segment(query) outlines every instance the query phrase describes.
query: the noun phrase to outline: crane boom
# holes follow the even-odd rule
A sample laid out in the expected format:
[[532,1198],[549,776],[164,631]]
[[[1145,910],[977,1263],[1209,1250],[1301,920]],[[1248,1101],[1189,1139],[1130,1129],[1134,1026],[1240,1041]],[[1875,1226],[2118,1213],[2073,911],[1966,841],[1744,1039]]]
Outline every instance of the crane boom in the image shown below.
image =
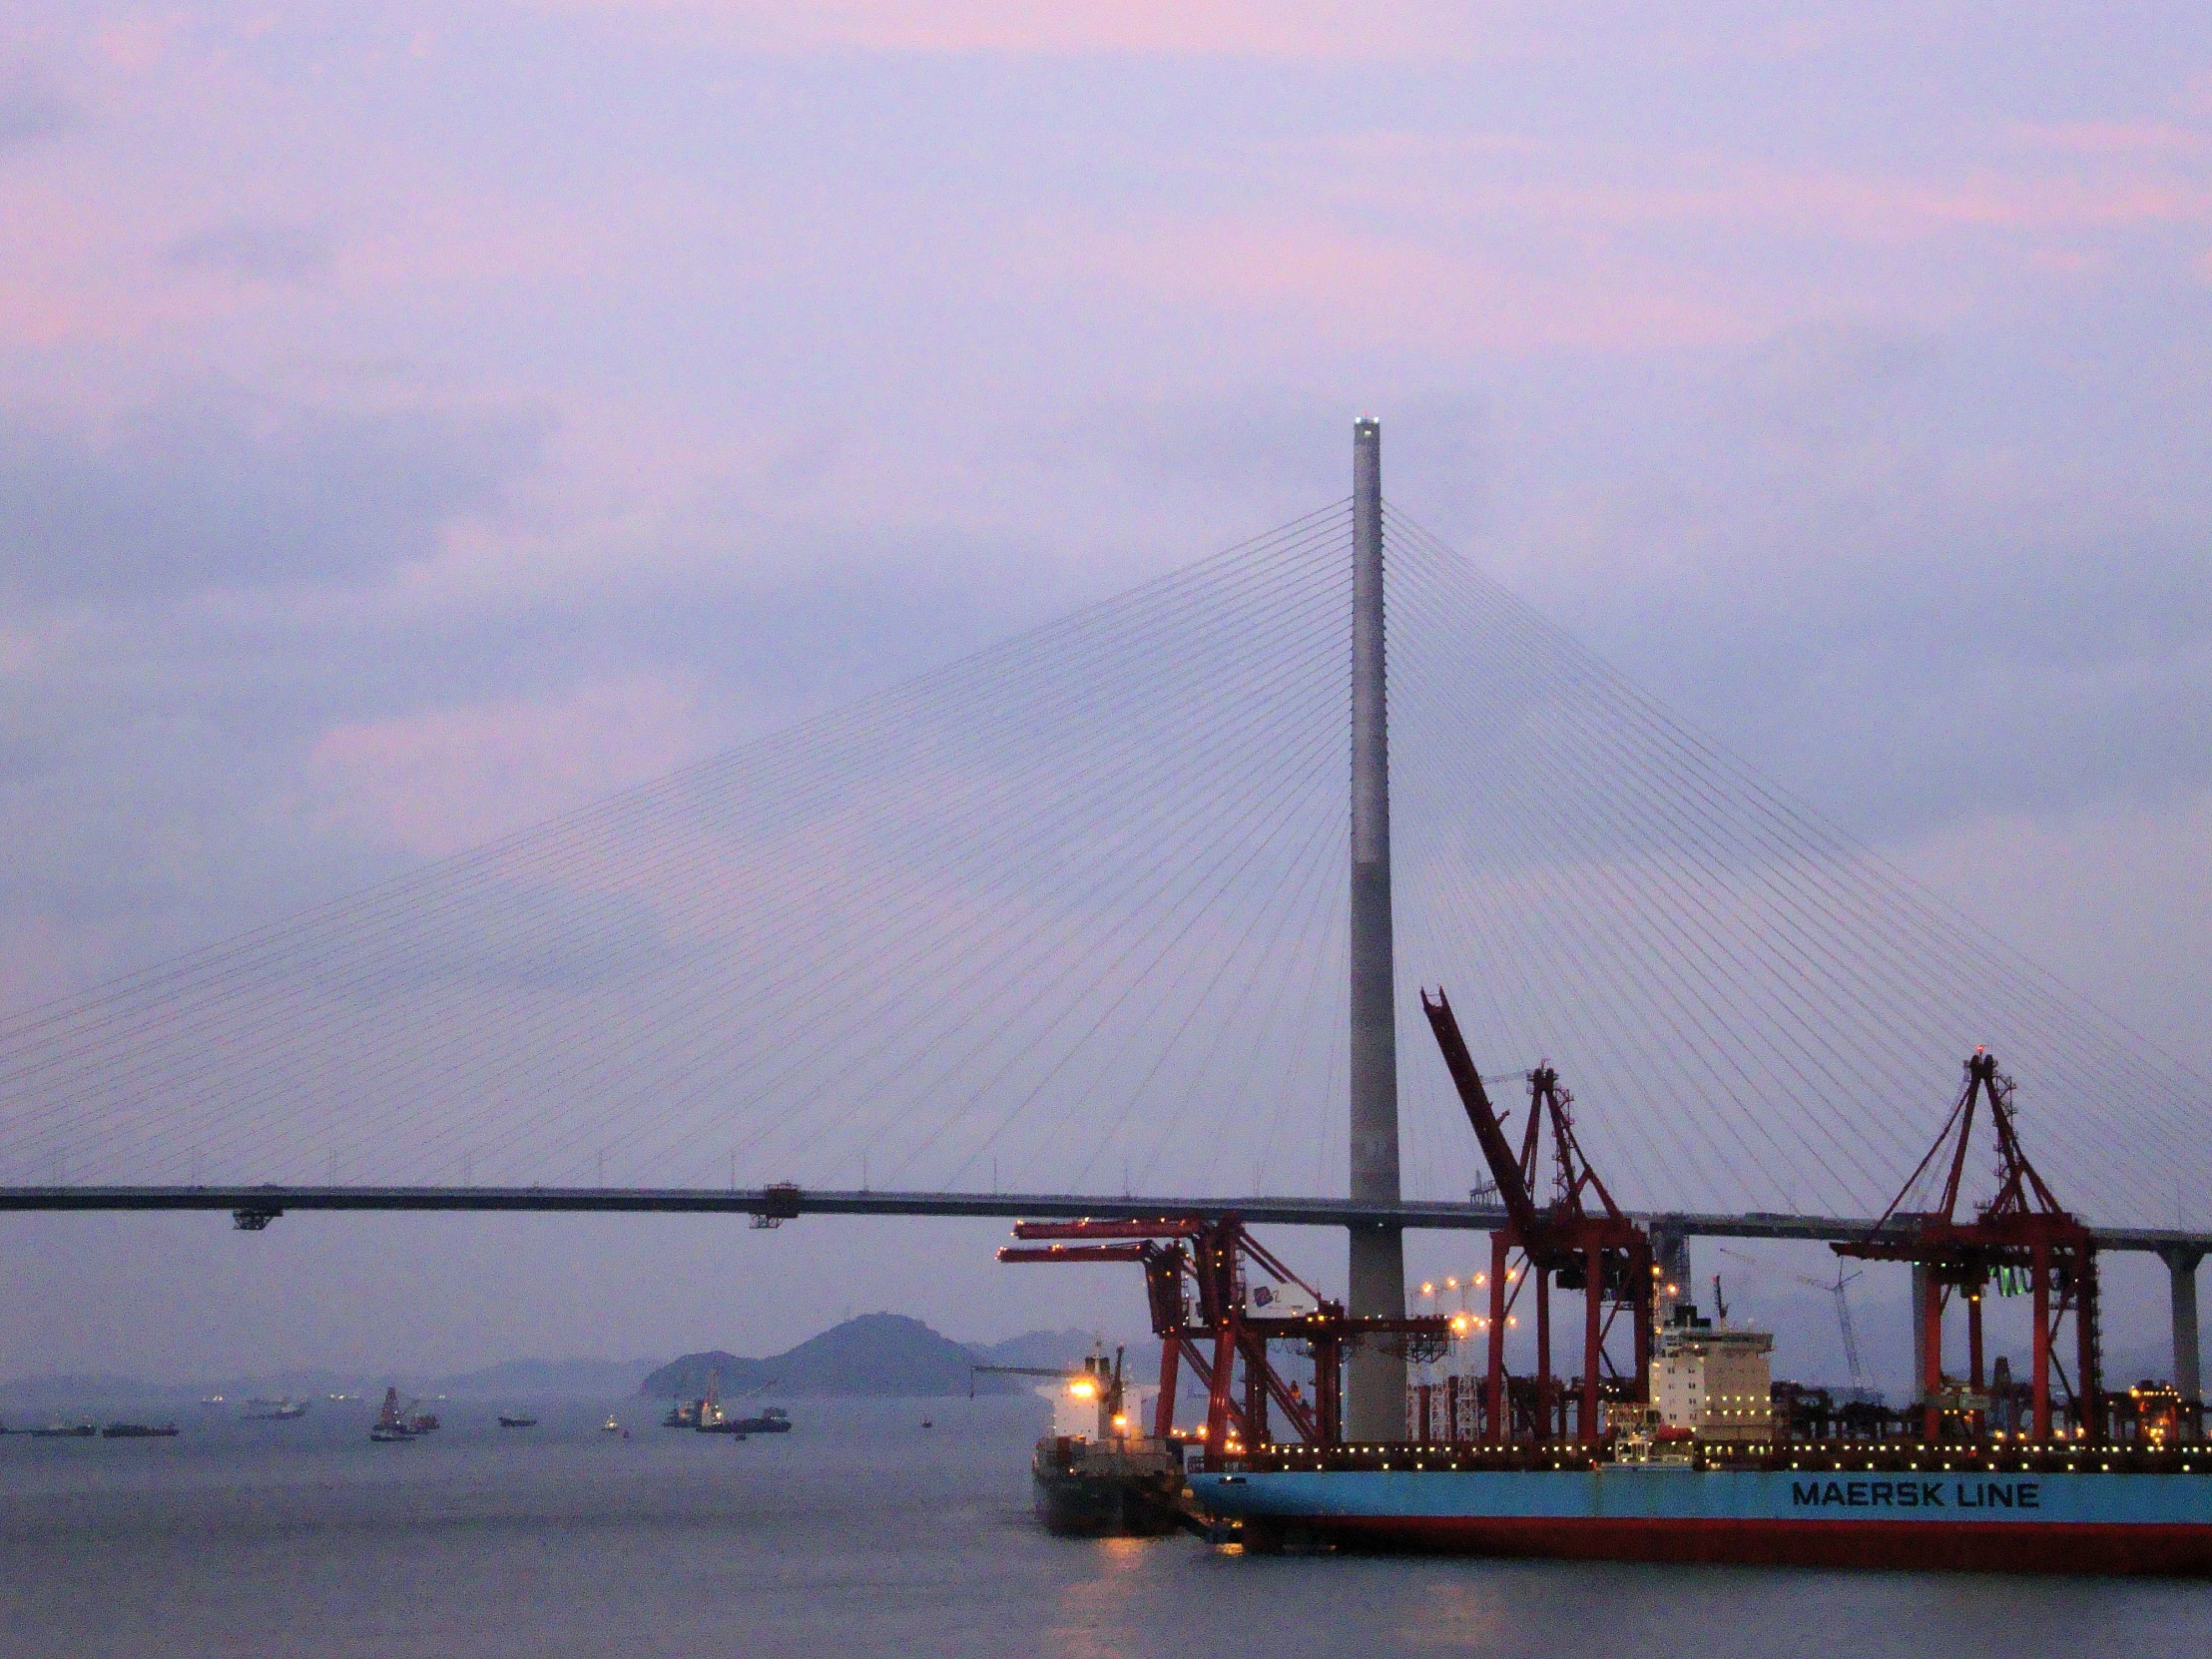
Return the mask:
[[1518,1162],[1484,1090],[1478,1070],[1471,1059],[1443,989],[1439,987],[1432,1001],[1424,987],[1421,992],[1422,1006],[1495,1183],[1499,1198],[1515,1225],[1532,1235],[1537,1225],[1536,1209]]

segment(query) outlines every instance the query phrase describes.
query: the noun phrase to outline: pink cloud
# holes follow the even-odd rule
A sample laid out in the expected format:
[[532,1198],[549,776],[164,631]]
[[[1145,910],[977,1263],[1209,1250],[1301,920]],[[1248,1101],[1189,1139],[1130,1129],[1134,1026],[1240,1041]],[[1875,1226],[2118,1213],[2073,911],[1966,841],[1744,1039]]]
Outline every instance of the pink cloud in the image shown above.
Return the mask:
[[2081,122],[2050,124],[2016,124],[2008,130],[2015,143],[2024,148],[2097,156],[2194,155],[2212,151],[2212,135],[2197,129],[2156,122],[2126,123]]
[[1050,5],[1031,0],[829,0],[813,6],[793,7],[741,0],[543,0],[551,10],[611,11],[738,36],[758,49],[791,50],[837,48],[916,53],[1227,55],[1328,60],[1451,56],[1486,45],[1493,50],[1526,40],[1530,32],[1517,8],[1478,4],[1454,6],[1420,0],[1111,0],[1089,5]]
[[307,790],[318,817],[390,844],[432,857],[462,850],[675,769],[706,751],[713,737],[692,692],[660,679],[590,684],[560,700],[490,702],[332,728],[314,744],[307,761]]
[[1060,246],[1073,262],[1149,298],[1265,319],[1269,313],[1296,312],[1301,330],[1337,344],[1387,338],[1458,347],[1498,348],[1658,346],[1751,338],[1772,320],[1750,316],[1724,296],[1653,276],[1623,262],[1584,258],[1565,271],[1542,271],[1431,243],[1355,233],[1313,222],[1202,220],[1150,225],[1125,232],[1068,236]]

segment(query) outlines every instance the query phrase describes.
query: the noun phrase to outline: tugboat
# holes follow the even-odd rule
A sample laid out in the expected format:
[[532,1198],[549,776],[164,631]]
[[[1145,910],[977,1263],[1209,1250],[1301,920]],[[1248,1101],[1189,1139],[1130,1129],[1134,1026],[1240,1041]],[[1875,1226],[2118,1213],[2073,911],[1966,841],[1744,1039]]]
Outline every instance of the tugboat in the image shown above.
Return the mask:
[[[1181,1500],[1185,1482],[1180,1443],[1135,1432],[1126,1404],[1121,1349],[1109,1364],[1101,1350],[1086,1360],[1081,1371],[1065,1375],[1065,1393],[1055,1401],[1055,1433],[1037,1441],[1032,1460],[1034,1512],[1048,1531],[1065,1536],[1162,1536],[1185,1524]],[[1064,1428],[1095,1431],[1060,1432]]]

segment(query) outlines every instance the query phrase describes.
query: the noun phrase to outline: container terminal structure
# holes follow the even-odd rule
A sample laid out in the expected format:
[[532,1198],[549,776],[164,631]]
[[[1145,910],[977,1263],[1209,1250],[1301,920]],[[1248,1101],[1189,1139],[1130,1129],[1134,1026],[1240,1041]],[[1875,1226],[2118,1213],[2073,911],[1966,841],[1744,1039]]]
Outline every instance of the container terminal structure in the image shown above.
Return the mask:
[[[1182,1443],[1192,1506],[1250,1546],[1321,1545],[1622,1560],[2098,1574],[2212,1575],[2212,1455],[2189,1402],[2128,1396],[2130,1435],[2116,1439],[2099,1380],[2093,1239],[2060,1204],[2023,1149],[1994,1056],[1977,1051],[1937,1141],[1900,1198],[1864,1238],[1836,1243],[1840,1255],[1912,1264],[1923,1349],[1922,1399],[1894,1437],[1798,1439],[1776,1423],[1766,1396],[1764,1335],[1711,1330],[1657,1261],[1643,1225],[1619,1211],[1574,1137],[1570,1096],[1547,1065],[1534,1070],[1519,1149],[1508,1143],[1442,992],[1422,1002],[1506,1211],[1492,1238],[1485,1370],[1472,1411],[1451,1410],[1439,1435],[1423,1398],[1412,1409],[1418,1433],[1385,1441],[1346,1437],[1341,1402],[1345,1353],[1360,1343],[1388,1343],[1399,1362],[1433,1359],[1468,1323],[1443,1317],[1355,1317],[1319,1296],[1233,1220],[1026,1222],[1002,1261],[1140,1263],[1164,1365],[1152,1444]],[[2000,1428],[1981,1375],[1980,1294],[2003,1275],[2032,1300],[2035,1333],[2028,1407]],[[1679,1392],[1656,1402],[1653,1382],[1671,1358],[1710,1350],[1757,1356],[1760,1399],[1755,1415],[1735,1401],[1685,1420]],[[1551,1376],[1548,1308],[1554,1288],[1577,1294],[1584,1312],[1582,1374],[1562,1388]],[[1958,1216],[1962,1172],[1977,1116],[1996,1141],[1997,1194],[1968,1221]],[[1955,1299],[1968,1313],[1972,1372],[1954,1382],[1939,1371],[1942,1311]],[[1534,1304],[1538,1373],[1524,1380],[1504,1373],[1504,1330],[1524,1304]],[[1208,1391],[1207,1420],[1183,1430],[1174,1421],[1175,1381],[1187,1363]],[[1932,1166],[1947,1173],[1939,1203],[1916,1212],[1905,1201]],[[2060,1323],[2074,1326],[2072,1373],[2057,1358]],[[1549,1129],[1551,1198],[1536,1204]],[[1291,1375],[1293,1359],[1312,1363],[1310,1390]]]

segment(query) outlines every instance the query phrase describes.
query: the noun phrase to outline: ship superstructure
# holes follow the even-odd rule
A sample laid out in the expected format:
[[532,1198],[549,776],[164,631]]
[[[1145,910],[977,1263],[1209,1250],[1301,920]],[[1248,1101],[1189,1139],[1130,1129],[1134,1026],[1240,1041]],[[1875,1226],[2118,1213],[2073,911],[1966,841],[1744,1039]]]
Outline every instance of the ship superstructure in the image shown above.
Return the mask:
[[1689,1303],[1680,1303],[1657,1337],[1650,1365],[1650,1416],[1659,1428],[1690,1432],[1708,1444],[1763,1444],[1772,1440],[1774,1430],[1771,1366],[1772,1334],[1714,1324]]

